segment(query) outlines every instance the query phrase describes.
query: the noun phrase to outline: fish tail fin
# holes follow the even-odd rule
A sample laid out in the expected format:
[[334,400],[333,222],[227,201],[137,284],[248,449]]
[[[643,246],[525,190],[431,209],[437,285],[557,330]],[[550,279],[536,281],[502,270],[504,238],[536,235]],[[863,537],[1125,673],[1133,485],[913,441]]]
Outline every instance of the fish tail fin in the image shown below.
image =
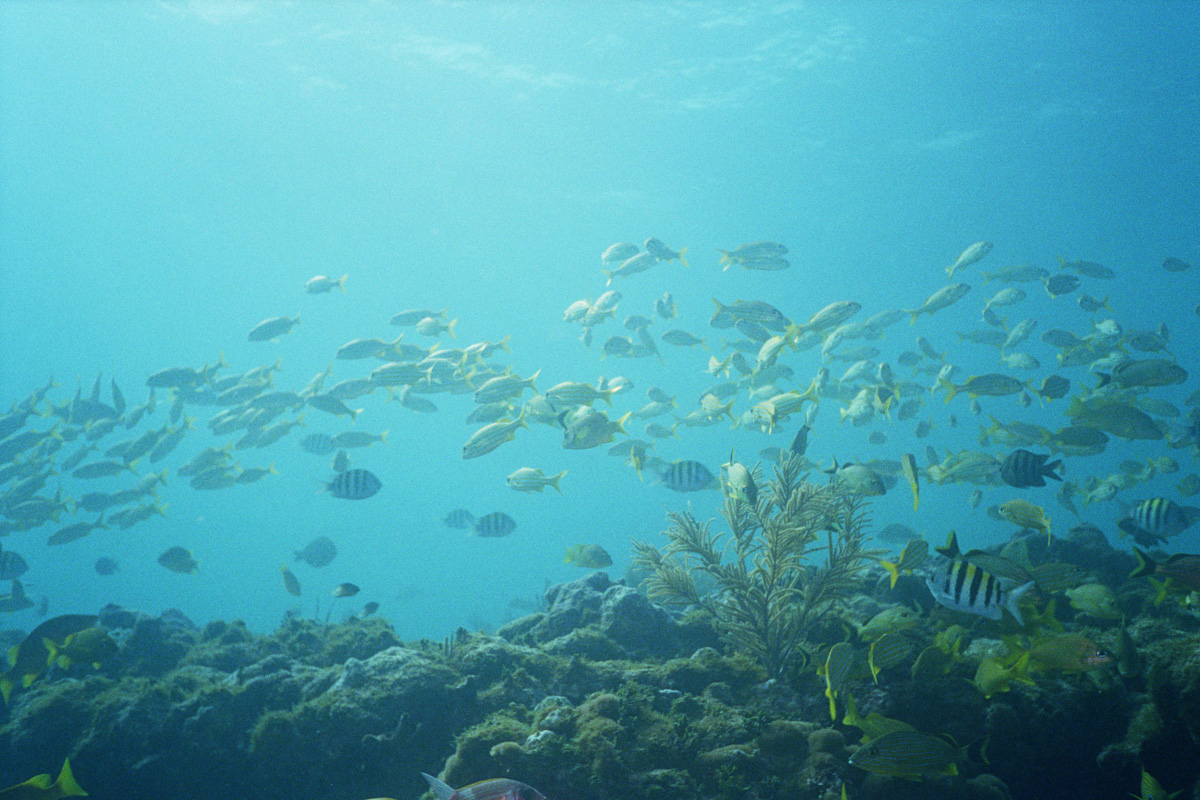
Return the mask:
[[386,445],[388,440],[386,438],[391,429],[385,429],[380,435],[380,442]]
[[346,292],[345,287],[345,283],[348,277],[348,273],[342,276],[337,282],[337,286],[343,294]]
[[937,385],[942,386],[947,392],[945,400],[947,404],[953,399],[960,390],[960,387],[956,386],[946,379],[942,378],[937,378]]
[[1138,562],[1136,567],[1130,574],[1129,578],[1136,578],[1155,574],[1157,568],[1157,564],[1151,557],[1141,550],[1135,547],[1133,551]]
[[627,421],[632,417],[632,411],[628,411],[616,421],[616,428],[621,434],[626,434],[624,426]]
[[987,749],[990,739],[990,735],[985,735],[984,737],[968,745],[964,750],[964,754],[968,760],[975,764],[989,765],[991,763],[987,757]]
[[574,546],[567,548],[563,561],[564,564],[569,564],[574,562],[577,556],[578,546]]
[[1108,385],[1112,380],[1112,375],[1109,373],[1102,373],[1098,372],[1097,375],[1099,380],[1097,384],[1096,389],[1102,388]]
[[1060,482],[1063,480],[1059,471],[1065,472],[1065,462],[1061,459],[1057,459],[1045,465],[1045,470],[1044,475]]
[[549,479],[549,483],[561,496],[562,492],[559,483],[562,477],[566,475],[568,471],[564,470]]
[[719,265],[724,267],[726,271],[733,262],[733,259],[729,251],[718,248],[719,252],[722,252],[722,257],[719,262]]
[[439,800],[447,800],[454,795],[454,790],[442,781],[435,777],[425,773],[421,773],[423,778],[427,781],[431,789]]
[[614,277],[615,271],[611,271],[602,269],[601,271],[606,277],[606,286],[611,285]]
[[887,571],[890,576],[890,588],[894,588],[900,576],[898,565],[897,563],[881,560],[880,564]]
[[954,559],[959,557],[961,553],[956,536],[956,532],[952,529],[948,535],[947,541],[944,546],[935,548],[936,552],[949,559]]
[[85,796],[88,794],[75,780],[69,763],[69,759],[65,758],[58,777],[52,788],[57,789],[58,797],[70,797]]
[[1035,582],[1031,580],[1019,587],[1011,591],[1008,596],[1005,607],[1018,623],[1024,628],[1025,623],[1024,618],[1020,609],[1020,603],[1026,594],[1036,586]]
[[677,257],[685,267],[690,267],[690,263],[686,260],[685,255],[689,248],[685,246],[678,251]]
[[456,336],[454,332],[454,329],[459,319],[455,318],[456,319],[452,320],[447,324],[446,329],[452,339],[456,339]]

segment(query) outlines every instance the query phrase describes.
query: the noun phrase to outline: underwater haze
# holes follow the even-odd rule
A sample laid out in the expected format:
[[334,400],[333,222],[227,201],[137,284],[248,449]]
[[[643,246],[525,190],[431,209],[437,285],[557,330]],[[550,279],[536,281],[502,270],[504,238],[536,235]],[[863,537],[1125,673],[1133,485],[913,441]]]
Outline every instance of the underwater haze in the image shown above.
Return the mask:
[[[631,538],[659,544],[669,510],[716,516],[720,493],[671,491],[669,463],[696,460],[716,475],[730,458],[771,469],[764,448],[789,448],[804,413],[766,430],[753,422],[730,426],[759,400],[746,380],[716,422],[653,441],[635,416],[624,430],[654,443],[641,473],[606,451],[626,435],[583,449],[564,449],[560,420],[534,421],[485,456],[461,458],[475,430],[472,365],[491,364],[537,380],[512,407],[561,382],[627,378],[633,388],[593,405],[614,420],[643,406],[653,385],[676,399],[679,418],[698,409],[739,331],[710,325],[715,299],[767,301],[798,326],[838,300],[862,304],[856,322],[888,309],[915,309],[947,283],[947,269],[973,242],[993,242],[991,253],[952,276],[972,287],[961,301],[911,324],[907,313],[872,344],[903,378],[936,384],[896,361],[921,335],[966,377],[1000,371],[1035,387],[1060,370],[1073,386],[1064,399],[983,396],[974,415],[967,396],[925,392],[915,419],[877,413],[865,426],[841,418],[853,394],[822,396],[805,455],[822,469],[849,462],[979,448],[980,427],[1020,419],[1052,430],[1067,425],[1067,403],[1098,380],[1087,364],[1059,370],[1059,349],[1038,337],[1056,327],[1084,336],[1102,319],[1159,336],[1183,368],[1195,373],[1197,270],[1163,268],[1200,261],[1200,18],[1194,3],[712,3],[166,2],[0,3],[0,392],[5,409],[54,382],[20,430],[74,435],[44,457],[57,467],[37,496],[61,499],[55,516],[9,518],[2,544],[29,562],[21,581],[34,606],[4,615],[0,627],[32,629],[42,614],[92,613],[108,602],[156,614],[173,606],[195,621],[244,619],[254,631],[271,631],[289,614],[343,619],[373,600],[401,637],[443,639],[459,627],[490,630],[538,606],[545,588],[585,574],[563,558],[572,546],[597,543],[611,555],[614,577],[629,569]],[[177,470],[206,448],[232,445],[246,432],[213,433],[211,396],[180,400],[180,421],[168,418],[181,391],[156,387],[152,411],[98,439],[90,463],[119,441],[193,420],[177,449],[153,464],[147,456],[116,476],[84,479],[56,466],[88,439],[69,405],[100,377],[100,402],[111,405],[114,382],[131,408],[148,401],[148,377],[165,369],[213,367],[212,381],[277,364],[271,391],[300,391],[332,363],[325,385],[367,376],[385,361],[335,358],[355,338],[405,345],[456,347],[504,340],[508,348],[464,364],[453,380],[422,395],[437,411],[416,411],[380,389],[347,402],[361,411],[353,421],[301,401],[276,419],[301,423],[270,445],[230,449],[229,474],[270,465],[279,473],[217,489],[197,489]],[[1067,457],[1066,479],[1082,487],[1129,461],[1174,456],[1182,468],[1070,512],[1055,502],[1056,484],[1021,495],[1046,509],[1057,535],[1082,519],[1125,548],[1114,522],[1136,501],[1159,495],[1186,502],[1174,486],[1197,467],[1185,433],[1194,378],[1155,392],[1180,410],[1158,440],[1113,438],[1102,454]],[[972,509],[969,484],[923,480],[919,512],[903,478],[871,505],[876,528],[899,522],[939,544],[953,527],[967,548],[1003,542],[1014,528],[984,512],[1013,493],[984,485],[982,506]],[[88,492],[118,492],[165,468],[150,518],[49,546],[56,530],[100,516],[75,505]],[[1021,349],[1039,360],[1036,369],[1001,365],[998,348],[964,341],[990,296],[1011,285],[1028,297],[1000,310],[1010,326],[1027,317],[1038,325]],[[378,476],[380,491],[362,500],[333,496],[331,458],[301,448],[305,435],[387,431],[386,442],[347,451],[352,465]],[[1022,263],[1064,275],[1059,258],[1112,269],[1054,298],[1041,281],[1014,284],[982,277]],[[654,237],[685,256],[606,283],[604,249]],[[850,364],[825,357],[817,346],[779,353],[778,391],[805,390],[824,366],[834,384]],[[786,245],[786,269],[725,268],[720,251],[763,240]],[[509,536],[479,536],[442,523],[456,509],[507,513],[517,525]],[[614,316],[586,330],[563,310],[614,288],[623,295]],[[660,357],[631,358],[612,337],[640,338],[622,320],[645,315]],[[444,310],[454,336],[388,324],[405,309]],[[505,477],[523,467],[561,473],[560,491],[514,492]],[[339,555],[323,568],[295,561],[292,554],[320,535],[334,540]],[[268,341],[248,339],[260,321],[299,314],[299,325]],[[199,568],[175,572],[158,561],[173,546],[190,551]],[[317,275],[345,279],[344,291],[305,292]],[[661,337],[675,328],[705,341],[678,347]],[[1176,553],[1198,550],[1195,529],[1170,542]],[[669,291],[679,317],[663,319],[654,303]],[[302,594],[286,592],[279,565],[288,563]],[[1090,314],[1076,302],[1083,293],[1108,303]],[[342,582],[362,588],[353,598],[330,596]],[[97,573],[98,558],[118,561],[115,575]],[[27,463],[28,451],[10,455],[0,468]]]

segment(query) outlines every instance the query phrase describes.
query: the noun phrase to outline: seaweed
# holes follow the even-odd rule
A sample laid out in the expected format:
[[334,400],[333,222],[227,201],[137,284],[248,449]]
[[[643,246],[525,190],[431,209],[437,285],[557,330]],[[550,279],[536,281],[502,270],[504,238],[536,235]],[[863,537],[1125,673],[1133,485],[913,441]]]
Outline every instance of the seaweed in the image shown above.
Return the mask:
[[[690,510],[669,513],[668,543],[662,550],[646,542],[634,541],[634,564],[647,573],[646,590],[653,599],[669,604],[698,607],[711,616],[720,635],[735,648],[755,658],[773,678],[782,678],[791,666],[807,664],[808,654],[803,643],[806,630],[841,599],[851,594],[863,570],[881,553],[864,547],[870,521],[869,500],[863,495],[835,485],[819,486],[802,479],[802,460],[789,456],[779,462],[764,491],[755,492],[753,501],[724,482],[722,514],[729,533],[713,533],[712,521],[700,522]],[[756,486],[762,479],[759,467],[751,473]],[[815,563],[814,555],[824,552],[823,562]]]

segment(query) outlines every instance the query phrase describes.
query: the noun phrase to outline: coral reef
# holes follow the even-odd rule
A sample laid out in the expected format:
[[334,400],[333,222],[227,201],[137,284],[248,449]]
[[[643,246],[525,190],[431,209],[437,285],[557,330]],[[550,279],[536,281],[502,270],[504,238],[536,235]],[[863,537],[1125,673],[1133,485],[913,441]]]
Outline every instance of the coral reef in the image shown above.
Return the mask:
[[[820,665],[832,645],[845,642],[863,658],[869,650],[869,618],[919,597],[920,584],[908,577],[892,588],[861,543],[866,513],[859,499],[789,481],[785,471],[759,497],[756,507],[725,497],[733,560],[725,561],[707,527],[684,515],[675,516],[669,546],[657,556],[650,586],[684,588],[695,600],[687,610],[656,605],[650,597],[600,571],[547,590],[545,610],[514,620],[492,636],[460,629],[444,642],[401,642],[385,620],[373,617],[333,625],[290,618],[270,635],[257,635],[237,621],[196,626],[174,610],[155,617],[116,607],[102,609],[99,623],[120,646],[101,666],[52,667],[28,688],[18,687],[0,717],[0,780],[14,784],[69,757],[77,779],[96,797],[119,785],[125,800],[157,798],[416,798],[428,792],[420,772],[436,773],[453,786],[508,776],[535,786],[549,797],[589,800],[796,798],[817,800],[887,798],[1124,798],[1136,792],[1143,767],[1169,791],[1194,789],[1200,772],[1200,620],[1174,598],[1156,603],[1152,587],[1126,583],[1118,595],[1128,623],[1088,618],[1069,608],[1039,612],[1037,626],[1068,625],[1118,654],[1109,670],[1042,673],[986,696],[971,682],[979,665],[1017,645],[1012,632],[992,623],[949,627],[922,612],[890,623],[921,655],[871,672],[862,661],[850,664],[831,713],[826,678],[796,656],[804,647]],[[849,762],[868,735],[857,725],[899,724],[947,735],[963,745],[956,775],[928,775],[920,782],[865,772]],[[1119,572],[1122,555],[1097,541],[1055,541],[1046,558],[1065,548],[1095,575]],[[822,546],[820,567],[799,562]]]

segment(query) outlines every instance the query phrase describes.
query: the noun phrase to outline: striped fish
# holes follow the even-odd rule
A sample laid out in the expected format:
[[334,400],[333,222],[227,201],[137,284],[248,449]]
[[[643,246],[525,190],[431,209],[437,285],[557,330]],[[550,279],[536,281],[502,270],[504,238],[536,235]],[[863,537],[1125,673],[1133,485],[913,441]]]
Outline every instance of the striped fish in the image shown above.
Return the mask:
[[907,636],[900,632],[894,631],[885,634],[871,644],[867,661],[874,679],[878,684],[878,674],[883,670],[901,663],[911,652],[912,646]]
[[895,562],[880,561],[881,566],[885,568],[891,577],[890,588],[894,588],[901,574],[911,574],[913,569],[921,566],[927,558],[929,547],[927,542],[922,539],[912,539],[906,545],[904,549]]
[[659,474],[660,482],[674,491],[681,492],[689,492],[718,487],[718,482],[716,478],[703,463],[691,460],[679,460],[666,466]]
[[328,492],[334,497],[342,499],[357,500],[369,498],[378,492],[382,485],[379,479],[370,471],[363,469],[349,469],[340,473],[332,480],[326,483],[324,490]]
[[836,720],[836,698],[852,672],[857,657],[852,646],[845,641],[831,646],[824,667],[824,674],[826,686],[825,694],[829,701],[829,705],[831,720]]
[[1045,477],[1061,482],[1062,478],[1054,471],[1064,465],[1060,459],[1047,464],[1048,454],[1036,454],[1026,449],[1016,449],[1006,457],[1001,467],[1000,476],[1005,483],[1016,488],[1042,487],[1046,485]]
[[464,445],[462,451],[462,459],[468,459],[478,457],[494,450],[502,444],[515,438],[515,432],[518,427],[529,428],[524,419],[525,411],[523,406],[515,421],[503,419],[487,425],[475,432]]
[[424,777],[439,800],[546,800],[546,796],[528,784],[502,777],[491,778],[491,780],[476,782],[457,790],[451,788],[437,778],[422,772],[420,777]]
[[1200,519],[1200,508],[1178,505],[1168,498],[1156,497],[1136,503],[1130,518],[1138,529],[1152,535],[1157,540],[1166,541],[1169,537],[1181,533]]
[[899,730],[872,740],[858,749],[848,762],[854,766],[876,774],[899,777],[914,778],[929,774],[958,775],[956,761],[965,754],[965,749],[959,747],[949,739],[911,731]]
[[998,578],[980,567],[960,558],[951,558],[941,580],[926,579],[926,583],[937,602],[947,608],[997,621],[1002,619],[1003,611],[1007,610],[1021,626],[1025,625],[1019,607],[1022,597],[1036,585],[1030,580],[1010,592],[1002,589]]
[[492,538],[503,537],[512,533],[516,527],[516,523],[510,516],[503,512],[492,512],[476,520],[472,526],[476,536]]

